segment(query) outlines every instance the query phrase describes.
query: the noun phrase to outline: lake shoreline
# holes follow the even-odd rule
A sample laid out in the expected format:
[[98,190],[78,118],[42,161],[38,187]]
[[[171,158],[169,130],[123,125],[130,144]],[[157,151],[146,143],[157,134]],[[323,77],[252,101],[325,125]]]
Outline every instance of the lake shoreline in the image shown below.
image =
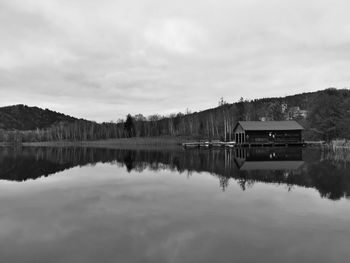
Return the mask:
[[[177,148],[184,143],[199,141],[199,139],[194,137],[174,136],[165,136],[163,137],[143,137],[121,138],[100,140],[86,141],[64,141],[66,140],[58,141],[30,142],[23,142],[18,145],[12,143],[4,142],[0,142],[0,147],[22,146],[25,147],[87,147],[110,148],[126,148],[130,149],[143,147],[152,148]],[[350,144],[348,140],[334,140],[330,142],[320,141],[305,141],[307,147],[323,147],[336,149],[350,149]]]
[[132,138],[124,138],[112,139],[89,141],[57,141],[35,142],[26,142],[22,143],[22,146],[27,147],[87,147],[120,148],[137,148],[141,147],[154,148],[178,148],[184,142],[193,140],[193,138],[179,137],[136,137]]

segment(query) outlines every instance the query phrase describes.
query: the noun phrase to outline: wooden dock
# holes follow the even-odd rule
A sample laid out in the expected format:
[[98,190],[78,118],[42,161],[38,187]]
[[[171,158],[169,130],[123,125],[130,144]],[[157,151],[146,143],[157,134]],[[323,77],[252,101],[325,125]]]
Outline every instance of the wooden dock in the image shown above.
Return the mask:
[[233,147],[235,144],[235,142],[231,142],[213,141],[201,141],[197,142],[190,142],[182,143],[182,146],[185,148],[203,148],[208,147],[206,148],[213,147],[224,147],[222,146]]
[[200,141],[196,142],[190,142],[182,143],[183,148],[200,148],[221,147],[288,147],[297,146],[304,147],[308,145],[308,143],[306,142],[277,142],[257,143],[248,142],[242,143],[229,142],[215,141]]
[[307,144],[304,142],[268,142],[264,143],[240,143],[235,145],[235,146],[240,147],[283,147],[298,146],[305,147]]

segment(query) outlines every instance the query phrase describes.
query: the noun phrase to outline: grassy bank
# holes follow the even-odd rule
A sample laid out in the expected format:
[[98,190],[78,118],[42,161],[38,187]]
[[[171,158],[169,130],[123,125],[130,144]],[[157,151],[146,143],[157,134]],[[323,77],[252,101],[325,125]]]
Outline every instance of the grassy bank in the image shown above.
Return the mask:
[[13,145],[12,143],[4,142],[0,142],[0,147],[10,146],[14,146]]
[[334,148],[349,148],[350,150],[350,142],[349,140],[341,139],[336,139],[338,140],[333,140],[330,142],[329,142],[328,146]]
[[[88,147],[121,148],[146,147],[171,147],[178,146],[185,142],[198,141],[200,140],[194,137],[174,136],[164,136],[162,137],[139,137],[127,138],[111,139],[91,141],[57,141],[35,142],[28,142],[22,143],[22,146],[49,147],[60,147],[79,146]],[[338,140],[334,140],[330,142],[318,141],[308,141],[306,142],[309,147],[320,147],[330,149],[339,149],[350,150],[350,140],[340,139]],[[0,142],[0,146],[8,146],[13,144],[6,143]]]
[[325,159],[335,161],[341,163],[350,163],[350,141],[342,139],[337,139],[339,140],[334,140],[325,145],[324,152],[324,157]]
[[184,142],[193,140],[193,138],[185,137],[172,137],[144,137],[126,138],[114,139],[91,141],[57,141],[39,142],[35,142],[23,143],[22,146],[51,147],[64,147],[75,146],[92,147],[115,148],[131,148],[146,147],[150,148],[161,147],[177,147]]

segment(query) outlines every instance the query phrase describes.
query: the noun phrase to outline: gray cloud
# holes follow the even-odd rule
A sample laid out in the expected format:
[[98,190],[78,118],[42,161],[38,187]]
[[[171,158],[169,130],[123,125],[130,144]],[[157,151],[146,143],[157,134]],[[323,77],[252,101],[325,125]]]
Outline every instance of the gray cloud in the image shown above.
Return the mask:
[[197,110],[215,106],[219,97],[223,96],[228,101],[233,102],[242,96],[246,98],[277,96],[321,89],[333,86],[341,88],[347,87],[350,79],[348,73],[350,49],[349,18],[346,12],[350,6],[346,0],[332,1],[279,1],[275,0],[263,1],[252,0],[220,1],[209,0],[197,1],[166,1],[162,0],[138,1],[82,1],[54,0],[12,1],[0,0],[0,105],[22,103],[50,108],[80,117],[102,121],[115,120],[129,113],[164,114],[190,109]]

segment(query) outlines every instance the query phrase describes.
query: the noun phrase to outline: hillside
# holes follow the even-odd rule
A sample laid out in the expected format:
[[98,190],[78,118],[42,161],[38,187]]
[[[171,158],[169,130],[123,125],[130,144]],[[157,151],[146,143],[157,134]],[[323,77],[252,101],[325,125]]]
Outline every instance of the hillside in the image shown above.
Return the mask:
[[25,105],[13,105],[15,106],[0,107],[0,129],[9,130],[31,130],[47,128],[56,124],[60,122],[72,122],[77,120],[76,118],[69,116],[53,111],[46,109],[45,110],[37,107],[29,107]]
[[298,94],[284,97],[249,100],[240,99],[238,102],[228,103],[221,99],[218,107],[198,112],[184,114],[180,113],[163,116],[156,114],[147,118],[140,114],[134,116],[128,115],[125,121],[114,123],[99,123],[78,119],[48,110],[43,110],[36,107],[30,107],[19,105],[0,108],[0,142],[25,142],[58,141],[67,140],[71,141],[100,140],[114,138],[147,137],[177,136],[198,139],[219,139],[227,141],[233,140],[233,129],[237,121],[297,120],[305,129],[304,136],[305,140],[330,140],[336,138],[343,138],[350,139],[350,90],[329,88],[325,90],[315,92]]
[[[169,133],[171,135],[194,135],[204,139],[216,138],[214,139],[233,140],[233,128],[237,121],[265,121],[272,120],[276,121],[283,120],[297,120],[305,129],[304,138],[308,140],[329,140],[335,138],[350,138],[350,89],[341,89],[329,88],[329,89],[313,92],[298,94],[284,97],[266,98],[251,100],[246,100],[242,98],[237,102],[233,103],[227,103],[223,99],[219,101],[219,106],[215,108],[189,114],[179,114],[162,119],[150,126],[150,133],[145,133],[153,135]],[[135,121],[135,131],[137,136],[143,136],[142,133],[138,133],[138,123]]]

